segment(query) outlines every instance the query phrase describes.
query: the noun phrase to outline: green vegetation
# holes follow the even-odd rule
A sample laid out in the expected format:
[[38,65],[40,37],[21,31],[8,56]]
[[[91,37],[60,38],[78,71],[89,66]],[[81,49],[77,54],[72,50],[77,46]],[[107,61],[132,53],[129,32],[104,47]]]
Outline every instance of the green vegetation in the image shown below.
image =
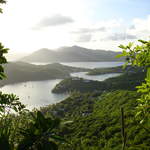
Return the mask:
[[100,82],[96,81],[88,80],[82,78],[78,78],[77,77],[73,78],[68,78],[63,80],[54,87],[52,91],[54,93],[58,93],[71,92],[75,91],[86,92],[92,92],[94,90],[100,90],[102,87],[103,91],[105,88],[102,84],[102,86],[100,86]]
[[122,67],[123,66],[118,66],[120,67],[105,68],[98,68],[92,69],[89,73],[88,71],[87,75],[99,75],[111,73],[123,73],[124,71]]
[[[24,105],[20,103],[19,99],[16,95],[12,94],[5,94],[1,92],[0,93],[0,149],[5,150],[36,150],[58,150],[58,141],[65,142],[65,140],[61,137],[56,134],[55,129],[57,129],[58,128],[60,124],[60,120],[56,118],[57,119],[53,119],[50,117],[46,117],[39,111],[30,113],[27,109],[26,111]],[[8,49],[5,49],[1,44],[0,47],[0,51],[1,55],[0,58],[1,62],[0,67],[1,68],[0,72],[1,78],[2,80],[5,76],[3,67],[1,64],[4,64],[8,62],[3,54],[7,53]],[[12,113],[15,112],[15,114]]]
[[150,147],[150,135],[144,127],[140,125],[136,119],[134,114],[137,103],[136,99],[141,96],[134,91],[118,90],[113,92],[105,92],[103,93],[99,92],[82,94],[77,92],[73,93],[70,97],[63,101],[55,105],[46,108],[40,109],[46,114],[52,114],[60,118],[65,121],[68,121],[68,123],[61,127],[59,133],[72,143],[71,145],[63,144],[60,149],[65,150],[82,150],[80,149],[87,150],[120,150],[122,145],[121,134],[121,126],[120,107],[124,107],[125,117],[125,128],[127,136],[127,150],[148,150]]
[[[100,86],[105,87],[105,91],[98,92],[97,90],[93,93],[83,94],[77,93],[73,93],[71,97],[60,103],[43,110],[48,113],[50,112],[60,117],[65,120],[70,120],[69,125],[64,126],[60,132],[67,139],[71,141],[73,146],[63,145],[61,149],[69,150],[70,148],[74,150],[82,149],[91,150],[91,149],[96,150],[100,149],[105,150],[118,150],[122,149],[135,150],[146,150],[150,149],[150,140],[149,119],[150,111],[149,107],[150,97],[150,71],[149,67],[150,61],[150,46],[149,42],[145,41],[140,41],[143,45],[132,47],[131,43],[126,47],[121,45],[120,47],[124,49],[123,56],[127,56],[127,61],[134,66],[143,67],[137,71],[127,72],[119,77],[112,78],[100,83],[102,84]],[[85,81],[82,79],[75,80],[69,79],[65,79],[62,83],[62,85],[57,85],[56,89],[60,91],[63,90],[71,90],[68,88],[69,86],[74,90],[83,92],[78,84],[81,84],[86,90],[87,84],[80,83]],[[124,133],[123,139],[122,141],[121,128],[121,117],[120,108],[123,108],[125,116],[122,117],[125,123],[123,127]],[[102,71],[108,72],[111,70],[99,70],[96,74]],[[106,88],[104,83],[108,83],[109,90]],[[135,92],[137,86],[139,92]],[[93,87],[93,91],[95,91],[95,87]],[[134,90],[134,91],[125,91],[127,90]],[[126,90],[122,91],[123,87]],[[144,72],[142,72],[142,68]],[[107,92],[112,91],[114,92]],[[91,84],[92,87],[92,81]]]
[[48,116],[46,117],[39,111],[30,112],[23,110],[16,114],[18,115],[12,114],[7,114],[7,116],[0,117],[0,148],[3,150],[42,150],[58,150],[58,143],[62,143],[66,142],[63,137],[59,136],[56,131],[57,128],[57,131],[60,125],[60,119],[54,118]]
[[70,73],[74,72],[89,71],[89,69],[79,68],[71,67],[63,65],[57,63],[45,65],[35,65],[27,63],[21,62],[11,62],[4,66],[5,68],[5,73],[7,74],[7,78],[5,80],[1,81],[0,85],[2,86],[3,85],[15,83],[27,81],[38,81],[42,80],[59,79],[63,79],[69,77],[70,77]]
[[86,74],[89,75],[99,75],[113,73],[128,73],[126,72],[130,73],[139,71],[142,69],[139,67],[134,67],[128,66],[125,68],[121,67],[123,66],[117,66],[119,67],[105,68],[96,68],[91,70]]
[[57,93],[69,92],[76,91],[85,92],[102,91],[112,91],[120,89],[125,89],[123,90],[130,89],[128,90],[133,90],[137,89],[135,87],[139,85],[143,82],[146,75],[145,75],[146,73],[142,71],[145,71],[141,69],[137,69],[135,70],[129,71],[117,77],[110,78],[104,81],[97,81],[87,80],[80,78],[68,78],[63,80],[55,86],[52,92]]
[[[58,127],[60,123],[60,119],[51,119],[51,117],[44,117],[42,113],[38,111],[37,112],[35,117],[34,113],[30,113],[25,110],[25,106],[19,102],[19,98],[13,94],[5,94],[1,92],[0,93],[0,150],[53,150],[58,150],[58,145],[56,141],[64,141],[62,137],[57,136],[53,130]],[[4,79],[6,77],[4,71],[4,69],[3,65],[7,63],[4,53],[5,55],[8,51],[7,47],[6,49],[0,42],[0,80]],[[0,0],[0,4],[2,4],[6,2],[4,0]],[[2,11],[2,9],[0,9],[0,14]],[[15,112],[15,114],[12,113]]]
[[[51,119],[51,117],[44,117],[42,113],[38,111],[36,117],[34,114],[36,113],[29,113],[26,109],[25,111],[25,106],[20,102],[18,97],[16,95],[12,94],[5,94],[1,92],[0,93],[0,149],[3,150],[42,150],[50,150],[48,149],[54,150],[58,150],[58,140],[64,142],[65,140],[61,137],[56,134],[54,130],[55,129],[59,127],[60,121],[59,119]],[[7,63],[7,61],[4,55],[8,51],[1,43],[0,46],[0,79],[2,80],[5,76],[4,71],[3,64]],[[12,113],[15,112],[15,114]]]
[[[120,76],[106,80],[102,82],[92,81],[76,78],[67,79],[61,82],[57,87],[60,92],[69,91],[73,93],[67,99],[55,105],[52,105],[41,109],[41,111],[37,111],[29,112],[19,101],[18,97],[12,94],[4,94],[0,91],[0,149],[4,150],[67,150],[118,150],[122,149],[121,120],[120,108],[124,108],[124,116],[121,116],[125,122],[123,127],[124,131],[124,137],[126,141],[123,146],[123,149],[130,150],[149,150],[150,148],[149,112],[150,98],[150,41],[140,41],[143,45],[133,47],[132,42],[127,46],[120,46],[123,50],[123,56],[127,56],[127,61],[133,65],[145,68],[144,73],[142,68],[135,71],[127,72]],[[19,63],[15,70],[11,70],[15,73],[20,64],[22,76],[30,68],[32,76],[37,71],[46,73],[50,70],[57,74],[57,64],[51,66],[49,65],[41,67],[27,64],[25,63]],[[5,78],[3,64],[8,63],[4,55],[8,50],[0,43],[0,79]],[[87,93],[72,92],[73,90],[84,92]],[[137,85],[142,85],[138,87],[138,92],[135,91]],[[58,117],[62,119],[62,124],[60,124],[60,120]],[[0,4],[6,1],[0,0]],[[12,114],[14,110],[15,114]]]
[[[0,0],[0,5],[3,4],[7,3],[6,2],[5,0]],[[0,13],[2,13],[2,8],[0,8]]]
[[[54,129],[58,128],[60,124],[60,120],[58,119],[52,119],[49,117],[45,118],[43,114],[39,111],[38,111],[36,115],[36,116],[33,117],[33,121],[31,122],[30,123],[25,129],[21,128],[20,133],[22,136],[22,138],[17,147],[17,150],[29,150],[27,149],[34,150],[57,150],[58,148],[57,141],[65,141],[64,139],[60,137],[55,134]],[[56,142],[54,142],[55,140]]]
[[126,56],[126,61],[127,61],[125,65],[129,63],[131,63],[132,66],[144,67],[146,69],[147,73],[145,80],[146,81],[142,83],[142,85],[137,87],[138,90],[136,91],[139,93],[141,93],[141,97],[138,100],[137,112],[137,116],[141,118],[141,123],[145,122],[143,121],[147,122],[147,126],[150,127],[149,125],[150,123],[150,41],[146,41],[140,40],[139,41],[141,45],[133,45],[135,44],[130,42],[127,46],[121,45],[120,44],[120,49],[121,47],[123,51],[122,54],[118,57],[122,56]]

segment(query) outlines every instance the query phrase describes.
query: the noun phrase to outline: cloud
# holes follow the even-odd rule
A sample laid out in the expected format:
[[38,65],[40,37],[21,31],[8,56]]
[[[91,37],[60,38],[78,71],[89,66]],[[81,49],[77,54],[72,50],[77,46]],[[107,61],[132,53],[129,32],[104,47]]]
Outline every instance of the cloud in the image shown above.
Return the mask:
[[101,31],[102,32],[106,31],[106,27],[101,27],[99,28],[81,28],[76,31],[71,32],[77,34],[84,34],[87,33],[85,34],[89,33],[93,33]]
[[147,18],[143,19],[137,18],[133,19],[132,25],[133,23],[134,28],[130,28],[128,29],[128,33],[136,35],[139,39],[140,38],[144,39],[149,37],[150,33],[150,14]]
[[87,43],[91,41],[94,36],[100,33],[102,33],[106,32],[107,28],[103,26],[99,27],[92,27],[94,28],[90,27],[86,28],[87,27],[79,28],[75,29],[74,31],[70,32],[74,37],[75,35],[75,40],[76,42]]
[[72,37],[75,42],[84,42],[84,44],[88,43],[88,42],[90,43],[95,42],[93,43],[100,41],[100,37],[102,37],[104,41],[106,37],[112,34],[115,29],[116,32],[119,28],[119,32],[123,21],[121,20],[123,19],[119,19],[117,20],[113,20],[99,21],[94,23],[88,22],[87,22],[80,24],[79,25],[74,27],[70,33]]
[[74,21],[71,17],[67,16],[64,16],[60,14],[56,14],[56,15],[50,17],[46,17],[42,19],[36,27],[37,28],[43,28],[51,26],[57,26],[66,24],[71,23],[75,22]]
[[128,28],[132,30],[135,29],[135,25],[132,25]]
[[92,35],[90,34],[84,34],[80,36],[79,36],[78,40],[75,41],[77,42],[90,42],[92,38]]
[[107,37],[105,38],[108,40],[117,41],[124,40],[128,40],[126,39],[130,40],[138,38],[134,35],[122,33],[115,33],[111,35],[110,35]]

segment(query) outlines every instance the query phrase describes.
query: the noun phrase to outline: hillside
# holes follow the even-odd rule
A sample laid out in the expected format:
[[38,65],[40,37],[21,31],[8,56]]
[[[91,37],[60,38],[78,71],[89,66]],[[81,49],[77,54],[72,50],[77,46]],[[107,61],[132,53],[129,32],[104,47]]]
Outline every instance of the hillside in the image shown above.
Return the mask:
[[139,67],[135,67],[128,65],[130,66],[128,66],[125,68],[122,67],[122,66],[107,68],[95,68],[91,70],[86,74],[88,75],[92,75],[90,76],[95,75],[107,74],[112,73],[131,73],[138,72],[142,70],[145,70]]
[[[145,73],[140,69],[138,69],[134,72],[127,72],[120,76],[113,78],[108,79],[102,82],[95,81],[87,82],[83,79],[74,80],[66,79],[61,82],[67,81],[68,84],[65,84],[68,91],[72,88],[75,88],[71,91],[75,91],[68,98],[61,102],[41,109],[43,113],[57,117],[58,117],[65,122],[59,131],[59,134],[69,141],[70,145],[66,143],[59,146],[61,150],[111,150],[120,150],[122,146],[121,127],[121,115],[120,108],[123,107],[125,115],[125,131],[127,134],[127,150],[148,150],[150,147],[150,136],[145,128],[139,124],[139,122],[135,116],[135,109],[137,105],[136,99],[140,96],[135,90],[135,86],[140,84],[144,81]],[[92,85],[88,86],[87,87],[87,83]],[[76,83],[72,84],[72,81]],[[80,84],[83,86],[80,88]],[[67,88],[69,84],[70,88]]]
[[[135,90],[135,86],[136,86],[140,85],[143,81],[145,76],[145,72],[144,72],[140,69],[130,69],[133,71],[128,71],[117,77],[110,78],[105,80],[106,81],[97,81],[87,80],[80,78],[67,78],[63,80],[55,86],[52,92],[56,93],[60,93],[76,91],[85,92],[102,91],[111,91],[121,89],[126,89]],[[110,71],[114,71],[114,68],[113,70]]]
[[30,55],[25,57],[21,59],[21,61],[32,62],[78,62],[99,61],[123,61],[124,59],[122,58],[116,59],[115,56],[121,53],[117,52],[111,51],[100,50],[96,50],[88,49],[81,47],[77,46],[73,46],[71,47],[63,47],[56,50],[55,51],[47,49],[41,49],[37,51],[36,51]]
[[67,78],[62,81],[55,86],[52,91],[54,93],[60,93],[71,92],[75,91],[86,92],[92,92],[94,90],[105,90],[106,86],[102,83],[98,81],[94,81],[81,78],[73,77],[75,78]]
[[65,123],[59,131],[60,135],[65,137],[71,144],[66,143],[59,146],[61,150],[82,150],[80,149],[87,150],[120,150],[122,145],[121,136],[121,123],[120,107],[124,107],[125,117],[125,126],[126,124],[125,130],[127,134],[127,150],[148,150],[150,147],[150,136],[147,132],[137,121],[134,116],[136,115],[134,113],[137,103],[136,99],[140,96],[135,92],[133,91],[126,91],[118,90],[113,92],[105,93],[107,92],[102,93],[100,92],[83,94],[75,92],[70,97],[63,101],[55,105],[50,106],[46,108],[42,108],[43,113],[52,114],[62,119]]
[[8,84],[16,83],[20,82],[29,81],[38,81],[42,80],[57,79],[63,79],[69,77],[70,77],[70,73],[75,72],[87,71],[90,69],[79,68],[71,67],[63,65],[57,63],[45,65],[35,65],[27,63],[21,62],[10,62],[4,66],[5,68],[5,72],[7,76],[7,77],[5,80],[1,81],[0,86]]

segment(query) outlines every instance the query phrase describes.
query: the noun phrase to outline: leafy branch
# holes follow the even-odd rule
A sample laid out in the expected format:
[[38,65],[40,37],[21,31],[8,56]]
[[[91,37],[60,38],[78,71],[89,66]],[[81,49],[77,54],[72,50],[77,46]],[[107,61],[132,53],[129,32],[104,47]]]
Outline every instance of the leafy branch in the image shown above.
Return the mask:
[[150,121],[150,41],[139,40],[137,41],[141,44],[139,45],[133,45],[135,44],[130,42],[127,46],[122,45],[118,46],[122,49],[122,54],[121,54],[116,57],[120,57],[124,56],[126,57],[126,61],[125,66],[126,66],[129,64],[133,65],[131,66],[136,66],[145,68],[147,72],[147,74],[145,80],[145,81],[141,86],[137,86],[137,92],[140,93],[140,97],[141,98],[137,99],[138,103],[138,105],[136,108],[137,111],[136,116],[137,117],[140,119],[140,123],[144,123],[145,122],[149,123]]

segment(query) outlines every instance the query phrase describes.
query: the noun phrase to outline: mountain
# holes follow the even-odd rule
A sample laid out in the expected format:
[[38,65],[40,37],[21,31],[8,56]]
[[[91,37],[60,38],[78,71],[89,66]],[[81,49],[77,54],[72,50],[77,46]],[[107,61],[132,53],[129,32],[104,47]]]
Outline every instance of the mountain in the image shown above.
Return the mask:
[[72,67],[59,64],[60,63],[56,63],[45,65],[35,65],[23,62],[10,62],[4,66],[5,70],[5,75],[6,73],[7,77],[6,79],[1,81],[0,86],[8,84],[19,83],[17,82],[34,81],[48,80],[53,79],[63,79],[67,77],[70,77],[70,73],[74,72],[89,71],[89,69],[79,68]]
[[96,61],[94,62],[103,61],[123,61],[124,59],[125,58],[120,58],[118,59],[114,57],[119,54],[121,53],[119,52],[110,51],[100,50],[96,50],[88,49],[81,47],[77,46],[74,46],[70,47],[62,47],[54,51],[55,50],[50,50],[45,48],[34,52],[32,54],[22,58],[21,61],[30,62],[89,62]]

